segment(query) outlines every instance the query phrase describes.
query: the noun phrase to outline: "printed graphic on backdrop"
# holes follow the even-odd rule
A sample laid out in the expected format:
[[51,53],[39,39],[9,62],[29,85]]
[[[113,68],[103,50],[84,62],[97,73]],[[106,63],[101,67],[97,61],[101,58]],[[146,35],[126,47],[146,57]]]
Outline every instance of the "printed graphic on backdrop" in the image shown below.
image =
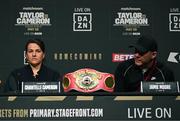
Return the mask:
[[170,8],[169,19],[169,31],[174,32],[180,32],[180,9],[178,8]]
[[168,60],[168,62],[176,63],[180,63],[180,53],[178,52],[170,52],[167,60]]
[[92,31],[92,17],[91,8],[74,8],[73,19],[73,31]]
[[112,53],[112,62],[122,62],[127,60],[130,59],[134,58],[134,54],[130,54],[118,53]]
[[28,62],[26,58],[26,51],[24,51],[24,65],[28,65]]
[[128,6],[126,7],[120,7],[112,10],[111,24],[112,30],[113,35],[116,34],[123,36],[137,36],[141,35],[143,31],[148,31],[150,30],[151,22],[151,18],[149,17],[152,17],[151,13],[147,12],[146,7],[146,9],[141,7],[134,7]]
[[13,24],[17,27],[21,27],[25,28],[24,35],[41,35],[44,33],[41,30],[41,28],[47,26],[51,26],[51,18],[50,18],[48,13],[46,12],[45,11],[43,7],[22,7],[22,9],[18,11],[16,21],[15,19],[15,24]]
[[[158,42],[160,48],[159,51],[161,55],[160,58],[167,62],[169,67],[175,72],[176,80],[180,80],[179,69],[177,65],[179,62],[179,49],[178,51],[180,37],[178,32],[173,32],[169,31],[169,25],[174,25],[177,26],[177,16],[174,17],[171,24],[169,20],[169,14],[172,13],[178,14],[180,10],[178,7],[174,7],[174,5],[179,5],[179,1],[167,1],[164,5],[159,2],[146,1],[139,0],[135,1],[127,0],[128,1],[120,0],[116,1],[106,0],[102,3],[97,1],[88,0],[80,3],[80,5],[78,0],[71,1],[67,0],[57,1],[59,0],[45,1],[40,0],[36,1],[25,1],[23,2],[18,0],[16,1],[3,1],[7,4],[1,4],[1,15],[3,16],[1,20],[2,25],[1,40],[0,48],[3,56],[1,60],[0,79],[5,80],[10,72],[15,68],[21,67],[23,64],[27,64],[23,54],[25,44],[28,39],[33,38],[40,38],[45,42],[47,50],[46,59],[46,64],[62,74],[76,70],[80,68],[89,67],[102,71],[114,73],[118,63],[131,57],[131,51],[133,50],[127,47],[136,41],[139,36],[145,33],[152,34]],[[5,12],[3,11],[6,7],[10,8]],[[34,23],[38,23],[35,26]]]
[[103,57],[103,53],[89,52],[90,53],[86,52],[82,53],[83,52],[68,52],[70,53],[64,52],[55,52],[54,55],[54,60],[59,61],[101,61]]

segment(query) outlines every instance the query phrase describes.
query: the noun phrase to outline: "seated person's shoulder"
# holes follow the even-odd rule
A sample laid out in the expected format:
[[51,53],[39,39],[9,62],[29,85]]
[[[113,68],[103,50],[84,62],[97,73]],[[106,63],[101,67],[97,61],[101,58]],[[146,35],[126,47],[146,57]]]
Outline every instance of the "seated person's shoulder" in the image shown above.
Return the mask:
[[128,66],[134,65],[134,59],[130,59],[119,63],[118,66],[118,67],[125,68],[130,67]]
[[19,67],[21,68],[17,68],[11,71],[11,75],[14,75],[15,76],[21,73],[21,74],[25,72],[26,68],[25,70],[26,67]]
[[45,72],[47,75],[46,76],[50,77],[48,78],[53,78],[53,80],[57,80],[61,77],[60,76],[59,72],[47,66],[43,66],[43,68]]
[[58,71],[55,70],[47,66],[42,67],[49,73],[55,74],[59,74]]
[[174,72],[163,62],[158,61],[157,64],[157,68],[164,72],[170,73]]
[[157,64],[157,68],[158,68],[160,72],[161,70],[161,72],[164,76],[166,81],[175,81],[174,74],[174,73],[166,64],[162,62],[158,62]]

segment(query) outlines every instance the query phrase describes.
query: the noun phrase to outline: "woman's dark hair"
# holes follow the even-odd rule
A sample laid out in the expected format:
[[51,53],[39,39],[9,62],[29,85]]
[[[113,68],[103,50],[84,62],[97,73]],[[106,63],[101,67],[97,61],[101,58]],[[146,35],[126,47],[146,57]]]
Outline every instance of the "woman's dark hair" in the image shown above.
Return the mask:
[[25,46],[25,51],[27,52],[28,45],[31,43],[36,43],[41,49],[45,54],[45,45],[43,41],[39,39],[31,39],[29,40],[28,40]]

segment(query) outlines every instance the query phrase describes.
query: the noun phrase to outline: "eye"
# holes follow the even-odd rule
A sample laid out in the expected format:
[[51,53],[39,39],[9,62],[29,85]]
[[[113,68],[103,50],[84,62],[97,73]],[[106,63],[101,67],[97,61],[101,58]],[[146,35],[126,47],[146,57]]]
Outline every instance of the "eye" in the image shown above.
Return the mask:
[[35,51],[39,53],[43,52],[39,49],[37,50]]
[[31,50],[27,50],[28,53],[32,53],[34,51],[30,49]]

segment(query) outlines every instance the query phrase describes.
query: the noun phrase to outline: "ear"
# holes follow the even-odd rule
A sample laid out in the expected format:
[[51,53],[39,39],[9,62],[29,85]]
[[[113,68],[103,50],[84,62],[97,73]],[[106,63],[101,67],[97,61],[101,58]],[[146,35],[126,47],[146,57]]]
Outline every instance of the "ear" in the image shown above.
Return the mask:
[[152,59],[156,58],[157,56],[157,51],[153,51],[152,54]]

